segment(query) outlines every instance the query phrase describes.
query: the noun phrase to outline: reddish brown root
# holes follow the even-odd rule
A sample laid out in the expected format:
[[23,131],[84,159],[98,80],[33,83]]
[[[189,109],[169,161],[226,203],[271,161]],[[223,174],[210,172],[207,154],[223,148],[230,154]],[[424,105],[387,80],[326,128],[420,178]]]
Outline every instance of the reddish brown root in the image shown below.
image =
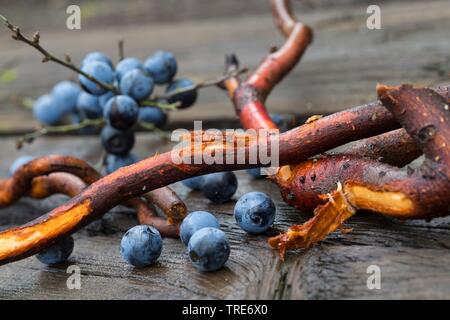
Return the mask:
[[[339,219],[339,223],[333,224],[337,217],[351,217],[348,213],[358,209],[365,209],[402,219],[416,219],[421,218],[428,219],[449,214],[450,202],[450,171],[449,167],[450,159],[450,113],[447,101],[431,89],[417,88],[407,85],[396,87],[390,87],[379,85],[377,89],[380,99],[400,123],[413,138],[424,154],[426,159],[422,165],[416,170],[404,170],[369,159],[360,159],[354,168],[352,174],[343,181],[343,192],[335,192],[327,203],[323,206],[318,208],[314,217],[301,226],[291,227],[287,233],[270,239],[269,243],[283,254],[288,248],[303,248],[308,246],[313,242],[320,241],[329,233],[334,231],[341,226],[345,219]],[[339,206],[340,210],[335,210],[332,204],[342,200],[347,205]],[[324,225],[334,227],[325,229]]]
[[[48,197],[54,194],[63,194],[73,198],[84,190],[83,189],[87,186],[85,182],[78,177],[68,173],[60,172],[56,172],[48,175],[35,177],[32,181],[31,188],[28,195],[33,198],[40,199]],[[143,199],[135,198],[125,202],[124,205],[131,208],[135,209],[139,223],[153,226],[157,228],[163,237],[171,237],[178,238],[178,224],[169,223],[168,219],[160,218],[157,214]],[[165,196],[166,192],[161,192],[161,196]]]
[[87,185],[82,179],[72,174],[64,172],[55,172],[50,174],[33,178],[31,183],[31,187],[27,195],[36,199],[42,199],[50,196],[54,194],[63,194],[68,196],[73,197],[80,193]]
[[[237,78],[230,78],[224,82],[224,86],[233,102],[237,113],[244,128],[259,129],[277,129],[276,125],[272,121],[264,105],[265,100],[272,90],[295,66],[300,60],[313,38],[312,31],[310,27],[297,21],[293,15],[292,11],[289,6],[289,1],[272,1],[272,11],[276,22],[287,39],[283,46],[279,49],[269,54],[249,77],[246,81],[242,82]],[[233,55],[228,57],[226,64],[227,71],[237,70],[238,66],[238,59]]]
[[284,200],[290,205],[302,211],[310,211],[327,201],[323,196],[335,190],[337,183],[353,179],[361,174],[361,168],[365,166],[368,159],[376,160],[373,165],[379,166],[379,162],[402,167],[414,160],[422,153],[413,140],[402,128],[383,134],[358,141],[339,152],[334,154],[324,154],[294,165],[284,167],[274,176],[270,178],[278,184]]
[[[81,180],[87,186],[101,178],[101,174],[86,162],[76,158],[68,156],[51,155],[34,160],[17,169],[12,178],[0,180],[0,208],[10,205],[29,192],[31,187],[37,199],[42,192],[42,197],[47,197],[46,193],[60,193],[68,194],[66,188],[70,188],[74,186],[79,186]],[[187,208],[181,199],[177,196],[175,192],[168,187],[164,187],[157,190],[151,191],[145,195],[150,201],[161,209],[167,216],[170,224],[178,224],[187,213]],[[65,184],[62,173],[68,173],[78,178],[78,184],[72,179]],[[45,176],[56,172],[61,173],[57,175],[53,175],[51,180]],[[71,193],[73,197],[80,192],[75,193]]]
[[271,4],[273,17],[276,25],[286,38],[290,35],[296,23],[298,23],[297,19],[294,17],[294,13],[291,7],[289,0],[271,0]]
[[352,143],[342,150],[337,153],[343,155],[365,157],[398,167],[402,167],[407,165],[420,156],[422,152],[408,133],[402,128],[372,137],[360,140]]
[[166,214],[168,218],[167,220],[169,224],[180,224],[186,215],[187,213],[187,208],[184,202],[178,197],[174,191],[167,187],[156,189],[144,195],[147,200],[161,209]]
[[156,228],[160,233],[164,237],[179,238],[179,223],[170,223],[169,219],[165,219],[161,217],[157,216],[155,210],[151,209],[148,204],[140,199],[135,198],[127,202],[136,210],[138,220],[140,224],[150,225]]
[[[302,227],[295,226],[284,235],[271,240],[272,244],[283,239],[282,243],[292,242],[301,247],[309,246],[313,242],[323,239],[328,233],[337,228],[339,224],[331,224],[342,212],[327,203],[327,197],[323,196],[334,191],[339,181],[361,180],[365,168],[370,165],[374,171],[373,175],[383,176],[393,168],[382,164],[378,161],[400,167],[406,165],[421,154],[421,150],[406,131],[401,129],[357,142],[343,151],[329,155],[323,155],[301,163],[304,158],[300,155],[298,165],[281,167],[276,175],[272,177],[279,185],[284,199],[287,203],[302,210],[311,210],[318,206],[315,217]],[[274,63],[267,59],[260,66],[254,74],[250,75],[249,79],[241,84],[237,78],[225,84],[243,126],[247,128],[275,128],[264,105],[266,97],[283,76],[289,72],[290,68],[278,68],[279,61]],[[361,128],[370,126],[379,120],[385,124],[385,132],[394,129],[398,126],[393,116],[377,102],[359,108],[346,111],[324,119],[318,117],[297,129],[306,129],[308,125],[315,126],[316,132],[330,129],[331,121],[339,119],[335,126],[349,126],[348,134],[352,131],[360,132]],[[310,37],[304,36],[303,47],[296,45],[292,40],[297,22],[290,7],[289,0],[272,0],[272,10],[277,26],[288,39],[280,52],[289,53],[280,55],[292,67],[302,55]],[[370,197],[379,198],[377,203],[366,198],[364,204],[370,209],[397,215],[408,206],[408,201],[398,200],[399,210],[387,209],[380,206],[381,199],[391,201],[401,196],[396,192],[386,193],[381,197],[357,187],[352,188],[358,192],[370,194]],[[309,136],[303,148],[310,148],[309,143],[325,143],[329,141],[317,141],[314,135],[303,134],[303,137]],[[443,94],[447,103],[449,102],[448,88],[440,88],[439,93]],[[237,57],[227,62],[227,68],[237,68],[229,65],[237,64]],[[284,252],[289,245],[279,245],[280,252]],[[372,134],[382,133],[372,126]],[[336,197],[343,197],[343,193],[339,192]],[[367,117],[369,109],[372,116]],[[323,226],[335,226],[330,229]],[[347,212],[354,212],[353,207]],[[291,239],[297,238],[297,243]],[[339,198],[332,203],[337,203]],[[317,228],[322,231],[317,233]],[[326,121],[326,127],[322,126]]]
[[67,156],[52,155],[33,160],[17,169],[11,178],[5,179],[0,179],[0,207],[8,206],[16,201],[22,196],[28,192],[31,186],[32,180],[36,177],[46,175],[55,172],[63,172],[72,174],[78,177],[87,184],[91,184],[100,178],[101,176],[97,171],[84,161],[73,157]]
[[[45,215],[25,225],[0,232],[0,265],[26,257],[52,244],[60,238],[74,232],[100,216],[119,203],[140,196],[149,190],[153,190],[190,177],[214,172],[236,170],[271,165],[261,162],[249,164],[248,155],[256,149],[266,148],[268,144],[260,142],[249,137],[248,142],[241,149],[245,155],[245,164],[221,164],[217,163],[213,165],[175,162],[170,152],[146,159],[138,163],[121,169],[95,182],[70,201]],[[291,130],[278,136],[270,137],[268,145],[278,142],[279,148],[279,164],[283,166],[297,164],[313,156],[350,142],[390,131],[399,127],[398,120],[410,134],[409,121],[402,121],[402,116],[395,112],[391,113],[377,101],[367,105],[347,110],[325,117]],[[236,108],[241,116],[243,126],[247,128],[274,128],[273,123],[268,116],[264,106],[264,101],[270,91],[292,68],[298,61],[310,40],[305,28],[299,26],[289,32],[289,40],[273,57],[274,63],[267,59],[250,79],[241,85],[237,78],[228,79],[224,84],[234,102]],[[344,194],[351,193],[356,197],[346,199],[357,208],[374,207],[387,198],[376,196],[385,189],[378,183],[383,182],[388,186],[387,199],[393,203],[390,207],[391,212],[397,211],[405,217],[429,216],[416,195],[442,189],[448,186],[432,165],[428,171],[424,168],[420,171],[424,176],[432,177],[424,172],[432,173],[437,179],[420,185],[415,178],[394,174],[398,168],[384,165],[389,174],[379,181],[364,181],[363,188],[369,188],[372,193],[361,190],[361,185],[353,184],[348,180],[344,185]],[[191,160],[198,156],[202,156],[204,151],[223,155],[221,163],[227,163],[228,157],[237,154],[236,144],[225,141],[202,141],[198,150],[194,147],[184,148],[183,152],[191,155]],[[435,193],[423,205],[432,204],[430,211],[443,207],[442,198]],[[437,89],[448,104],[450,94],[450,86]],[[426,136],[435,131],[431,128],[424,131],[418,136]],[[327,227],[317,234],[327,234],[332,228]],[[367,173],[367,177],[376,177],[381,172]],[[406,193],[405,189],[413,192],[418,185],[417,193]],[[233,67],[233,59],[228,59],[229,67]],[[327,214],[315,214],[321,217],[327,218]],[[377,170],[384,166],[377,162]],[[324,222],[324,226],[337,225]],[[304,243],[312,243],[313,237]],[[369,164],[364,170],[370,170]],[[447,160],[438,159],[448,164]]]

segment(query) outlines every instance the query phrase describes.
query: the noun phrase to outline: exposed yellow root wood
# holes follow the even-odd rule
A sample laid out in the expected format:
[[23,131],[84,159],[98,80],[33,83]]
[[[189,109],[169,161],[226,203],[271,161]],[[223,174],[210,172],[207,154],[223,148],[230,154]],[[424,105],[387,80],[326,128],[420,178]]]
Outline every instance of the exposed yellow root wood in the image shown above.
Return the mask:
[[347,183],[345,186],[345,192],[350,203],[358,209],[365,209],[383,213],[389,213],[390,216],[398,215],[399,218],[405,218],[414,211],[414,202],[403,193],[399,192],[390,192],[381,190],[381,191],[372,190],[368,187],[351,183]]
[[86,200],[81,203],[68,208],[61,208],[62,213],[59,211],[52,214],[44,221],[36,225],[32,223],[28,225],[18,228],[14,228],[8,231],[8,236],[4,235],[0,239],[0,259],[13,255],[18,256],[27,250],[32,247],[39,247],[42,242],[51,239],[56,238],[62,233],[70,232],[83,218],[90,213],[90,200]]
[[277,174],[277,179],[279,179],[283,181],[285,181],[289,180],[292,176],[292,171],[290,166],[288,165],[287,165],[279,168]]

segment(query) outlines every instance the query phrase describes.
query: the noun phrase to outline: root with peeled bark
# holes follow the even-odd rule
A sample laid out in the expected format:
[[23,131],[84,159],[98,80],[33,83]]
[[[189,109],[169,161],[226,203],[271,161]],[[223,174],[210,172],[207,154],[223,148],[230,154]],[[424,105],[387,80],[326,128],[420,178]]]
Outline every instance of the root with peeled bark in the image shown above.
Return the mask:
[[[4,207],[10,205],[16,201],[22,196],[27,195],[37,199],[44,198],[56,193],[61,193],[73,197],[80,193],[85,187],[101,178],[101,175],[91,166],[87,162],[73,157],[67,156],[52,155],[36,159],[24,165],[17,170],[11,178],[0,180],[0,207]],[[163,236],[178,237],[178,226],[187,212],[186,204],[177,196],[175,192],[168,187],[164,187],[144,194],[144,197],[148,200],[149,204],[141,199],[132,199],[123,204],[137,210],[138,219],[140,223],[147,224],[154,226],[160,231]],[[153,204],[160,208],[167,217],[167,220],[157,216],[153,209],[148,206]]]
[[[415,88],[409,85],[405,85],[398,87],[389,87],[380,84],[377,89],[380,100],[406,130],[425,155],[425,160],[421,166],[415,170],[400,169],[371,159],[359,160],[355,163],[352,174],[342,181],[343,189],[332,193],[328,202],[324,205],[317,208],[313,218],[301,226],[293,226],[284,234],[272,238],[268,241],[272,247],[277,248],[282,256],[287,249],[308,247],[313,243],[323,239],[326,235],[335,230],[358,209],[364,209],[402,219],[429,219],[450,214],[450,202],[450,147],[450,113],[447,101],[431,89]],[[341,202],[339,206],[334,205]]]
[[[347,210],[335,210],[346,206],[335,205],[339,203],[348,203],[342,190],[334,191],[339,181],[348,181],[359,176],[369,161],[375,167],[382,166],[379,162],[401,167],[409,163],[420,155],[421,151],[407,132],[403,128],[359,141],[337,153],[325,154],[295,165],[281,167],[275,176],[269,177],[280,186],[284,201],[300,210],[309,211],[316,208],[314,218],[302,226],[296,226],[290,229],[290,233],[271,239],[270,243],[274,246],[276,241],[283,239],[282,243],[290,243],[293,234],[304,240],[299,247],[307,247],[312,243],[320,240],[341,225],[335,221],[343,222],[357,210],[349,205]],[[265,105],[265,100],[272,89],[291,69],[278,67],[280,58],[294,66],[301,57],[306,47],[295,45],[299,43],[308,44],[311,38],[305,34],[301,36],[293,34],[295,25],[300,24],[294,16],[288,0],[272,0],[272,12],[277,25],[287,39],[282,49],[268,57],[246,81],[242,82],[237,78],[227,80],[224,85],[234,104],[236,112],[245,128],[274,128],[275,124],[271,121]],[[393,115],[384,110],[378,110],[379,101],[360,108],[364,113],[367,106],[373,110],[372,121],[382,118],[389,130],[394,129],[397,124],[393,122]],[[391,201],[400,195],[396,193],[386,193],[381,196],[356,187],[358,195],[366,193],[368,198],[379,197],[378,206],[381,200]],[[226,63],[226,70],[238,68],[237,56],[228,56]],[[445,102],[449,102],[448,88],[438,88],[438,92],[444,96]],[[317,130],[322,130],[320,124],[324,121],[319,118],[306,124],[318,125]],[[335,212],[325,224],[327,228],[323,227],[324,220],[330,215],[323,215],[327,212]],[[279,246],[280,254],[284,255],[287,246]],[[362,125],[351,121],[345,122],[340,125]],[[372,201],[370,208],[377,211],[377,205]],[[335,201],[328,201],[330,192]],[[342,214],[345,219],[335,219]],[[379,175],[383,176],[386,172],[381,170]],[[387,213],[395,216],[395,211]],[[245,100],[241,97],[252,97]],[[317,228],[322,231],[317,234]],[[296,42],[291,40],[297,38]],[[261,78],[261,81],[254,80]]]
[[[392,113],[378,102],[340,112],[308,123],[280,135],[272,135],[267,143],[259,141],[252,136],[227,136],[231,139],[246,140],[245,145],[238,147],[234,141],[209,139],[207,135],[193,133],[202,138],[198,145],[183,148],[181,153],[190,154],[190,162],[174,162],[171,152],[158,155],[121,169],[94,182],[71,200],[41,217],[25,225],[0,232],[0,264],[22,259],[46,248],[62,237],[70,234],[101,216],[111,208],[123,202],[140,196],[147,192],[187,178],[214,172],[235,170],[272,165],[259,160],[255,163],[226,163],[230,158],[235,159],[237,153],[244,153],[247,161],[250,154],[261,148],[269,149],[274,142],[279,144],[279,165],[297,165],[311,157],[347,143],[385,133],[403,126],[407,132],[412,133],[415,141],[429,140],[428,146],[434,145],[435,137],[442,141],[441,125],[439,129],[415,120],[429,118],[428,105],[432,109],[439,104],[445,111],[444,122],[448,121],[448,104],[450,96],[450,86],[441,87],[436,90],[441,97],[429,89],[415,89],[407,86],[396,89],[386,89],[380,97]],[[448,166],[449,160],[441,154],[430,157],[435,152],[419,144],[428,159],[419,171],[402,171],[397,168],[366,157],[358,158],[360,171],[355,169],[353,176],[344,182],[342,190],[330,193],[331,200],[317,209],[314,219],[302,227],[294,228],[285,235],[271,240],[271,244],[283,251],[290,248],[307,246],[324,237],[338,227],[359,208],[378,210],[382,213],[405,218],[430,218],[439,214],[448,214],[448,173],[442,167]],[[290,16],[290,11],[285,9],[285,13],[278,12],[282,28],[289,38],[281,49],[271,54],[245,82],[241,83],[238,77],[227,78],[224,83],[245,128],[275,129],[274,125],[265,109],[264,102],[271,90],[296,64],[312,39],[309,28],[299,23],[284,21],[283,14]],[[194,159],[198,156],[202,157],[205,150],[223,160],[212,165],[195,163]],[[416,101],[416,108],[399,110],[394,105],[405,98],[408,103]],[[228,56],[228,69],[237,67],[237,59],[233,56]],[[327,157],[354,157],[350,148],[349,154],[331,155]],[[284,10],[288,1],[273,1],[283,6],[275,10]],[[420,90],[419,100],[403,96],[419,94],[415,90]],[[416,137],[414,125],[424,128]],[[292,167],[285,167],[289,170],[280,170],[278,175],[289,173]],[[388,105],[388,96],[395,96],[392,105]],[[447,140],[440,145],[448,148]],[[0,202],[9,200],[0,196]],[[425,195],[431,195],[426,199],[420,199]]]
[[[54,194],[63,194],[73,198],[80,193],[87,185],[82,179],[72,174],[63,172],[49,173],[51,174],[36,177],[32,180],[31,187],[28,194],[31,198],[40,199],[48,197]],[[145,224],[153,226],[158,229],[162,236],[178,238],[178,224],[171,223],[167,220],[158,216],[154,210],[143,200],[139,198],[134,198],[123,204],[136,210],[137,217],[140,224]],[[163,199],[167,199],[165,191],[159,192]]]

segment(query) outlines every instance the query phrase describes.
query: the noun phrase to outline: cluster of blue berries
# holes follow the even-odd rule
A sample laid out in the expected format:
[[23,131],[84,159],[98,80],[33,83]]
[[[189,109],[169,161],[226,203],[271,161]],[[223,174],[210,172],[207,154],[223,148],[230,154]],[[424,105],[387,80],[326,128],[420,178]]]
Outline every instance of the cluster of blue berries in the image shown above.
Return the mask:
[[[230,246],[226,234],[220,230],[220,224],[214,215],[205,211],[195,211],[186,216],[180,226],[180,237],[187,250],[189,257],[195,268],[201,272],[209,272],[218,270],[224,266],[230,256]],[[120,252],[125,261],[134,266],[140,268],[149,266],[155,263],[161,254],[163,245],[162,237],[156,228],[146,225],[138,225],[128,230],[121,239]],[[234,209],[234,215],[237,223],[243,230],[250,234],[262,234],[270,228],[275,220],[276,208],[270,197],[263,192],[251,192],[242,196],[237,202]],[[47,265],[53,265],[65,262],[72,252],[74,247],[74,239],[70,236],[60,240],[52,246],[37,255],[38,260]]]
[[92,52],[85,56],[81,63],[80,70],[105,85],[101,86],[90,78],[80,74],[78,79],[80,84],[69,81],[63,81],[55,85],[51,92],[38,98],[33,105],[33,113],[35,118],[45,126],[54,126],[60,124],[66,117],[70,117],[72,123],[76,124],[87,119],[104,119],[106,123],[101,132],[101,142],[108,155],[106,159],[106,172],[110,173],[123,166],[129,165],[137,161],[137,157],[131,152],[135,142],[134,126],[138,122],[150,124],[156,127],[161,127],[167,122],[167,114],[156,106],[149,106],[148,102],[156,85],[166,85],[165,91],[167,99],[154,102],[159,105],[177,103],[177,108],[187,108],[194,104],[197,98],[197,93],[194,82],[187,78],[174,79],[178,68],[177,61],[172,53],[164,51],[158,51],[143,62],[133,57],[124,58],[114,67],[111,59],[101,52]]
[[[186,216],[180,226],[179,232],[181,240],[187,248],[188,255],[195,268],[201,272],[208,272],[215,271],[223,267],[230,255],[230,246],[226,234],[220,230],[220,224],[214,215],[205,211],[195,211]],[[234,212],[235,219],[240,227],[249,234],[261,234],[267,231],[272,225],[275,219],[276,209],[275,205],[269,196],[261,192],[251,192],[242,196],[235,205]],[[126,232],[122,239],[120,251],[124,259],[133,266],[140,267],[148,266],[154,263],[160,255],[162,250],[162,239],[158,231],[150,226],[141,225],[132,228]]]
[[191,261],[196,269],[202,272],[206,272],[215,271],[221,268],[226,262],[230,254],[230,247],[225,233],[219,229],[220,225],[217,219],[211,213],[204,211],[195,211],[186,216],[180,226],[180,237],[182,241],[187,247],[188,254]]
[[[188,248],[189,256],[194,266],[200,271],[205,272],[218,270],[225,264],[228,259],[230,252],[230,247],[225,233],[219,229],[220,226],[218,220],[210,213],[202,211],[197,211],[189,214],[183,221],[180,227],[180,237],[182,241]],[[134,266],[140,268],[148,266],[156,262],[160,255],[162,250],[162,239],[158,230],[153,227],[145,225],[140,225],[132,228],[126,232],[121,241],[120,252],[125,261]]]

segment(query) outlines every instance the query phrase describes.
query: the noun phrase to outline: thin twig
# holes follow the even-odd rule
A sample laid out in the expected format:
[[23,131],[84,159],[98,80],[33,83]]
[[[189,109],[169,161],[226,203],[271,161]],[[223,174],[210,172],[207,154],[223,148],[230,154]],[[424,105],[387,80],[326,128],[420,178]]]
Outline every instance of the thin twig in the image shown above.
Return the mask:
[[169,103],[160,102],[152,99],[153,100],[145,100],[140,102],[140,106],[149,107],[157,107],[161,109],[161,110],[172,111],[177,110],[178,108],[181,104],[181,102]]
[[170,135],[169,132],[163,130],[157,127],[152,123],[148,122],[140,121],[138,122],[140,127],[147,131],[151,131],[157,134],[161,137],[165,139],[170,139]]
[[118,93],[118,90],[115,86],[105,83],[86,73],[74,65],[71,60],[70,56],[66,55],[64,60],[61,59],[54,56],[45,49],[40,45],[40,36],[39,32],[34,33],[32,39],[25,37],[21,32],[19,27],[14,25],[9,22],[9,20],[2,15],[0,15],[0,19],[2,19],[7,28],[13,32],[12,37],[14,40],[21,41],[33,47],[41,53],[45,57],[41,60],[44,62],[52,61],[61,65],[85,77],[96,84],[104,89]]
[[[159,96],[153,97],[150,101],[162,100],[166,100],[171,98],[176,95],[197,90],[201,88],[209,87],[214,86],[219,86],[226,80],[230,78],[235,77],[247,72],[249,70],[246,68],[242,68],[240,69],[231,71],[215,79],[198,82],[191,86],[179,89],[169,93]],[[143,102],[147,103],[148,100]]]
[[125,56],[124,51],[124,39],[120,39],[118,42],[118,52],[119,62],[123,60]]
[[39,129],[33,132],[24,135],[16,140],[16,145],[17,149],[21,149],[24,143],[32,143],[36,139],[45,135],[53,133],[65,133],[79,130],[86,127],[91,126],[98,126],[98,127],[102,126],[106,121],[102,118],[97,119],[85,119],[79,123],[75,124],[71,124],[58,126],[46,126]]

